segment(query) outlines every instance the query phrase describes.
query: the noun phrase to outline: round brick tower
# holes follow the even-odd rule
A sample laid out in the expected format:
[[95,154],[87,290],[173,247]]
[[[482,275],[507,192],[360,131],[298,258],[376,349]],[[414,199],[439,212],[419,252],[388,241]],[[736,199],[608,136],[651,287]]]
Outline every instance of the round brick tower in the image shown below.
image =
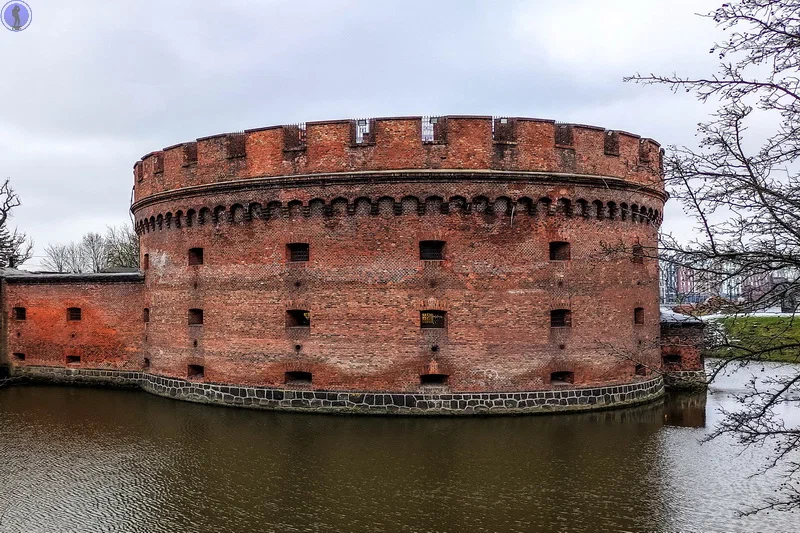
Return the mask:
[[[264,128],[208,137],[148,154],[135,165],[135,217],[145,275],[145,336],[143,364],[147,374],[198,384],[197,397],[207,394],[199,384],[237,385],[275,393],[271,406],[435,410],[574,408],[644,401],[662,393],[661,377],[651,370],[660,367],[657,261],[651,259],[665,199],[658,143],[627,133],[537,119],[451,116],[341,120]],[[368,401],[350,401],[361,393]]]

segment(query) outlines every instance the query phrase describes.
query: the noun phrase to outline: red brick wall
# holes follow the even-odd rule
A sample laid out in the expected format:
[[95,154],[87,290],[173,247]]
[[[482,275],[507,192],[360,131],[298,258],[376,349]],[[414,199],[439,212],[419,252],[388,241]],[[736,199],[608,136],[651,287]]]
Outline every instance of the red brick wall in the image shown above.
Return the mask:
[[[4,281],[3,294],[3,310],[5,318],[5,351],[11,365],[66,366],[66,356],[80,356],[80,363],[74,367],[92,368],[141,369],[141,349],[143,337],[142,308],[142,282],[41,282],[33,283]],[[67,321],[67,310],[70,306],[81,308],[81,321]],[[16,320],[12,314],[13,307],[25,307],[26,320]],[[14,359],[15,352],[25,354],[24,362]]]
[[[246,157],[228,158],[228,139],[224,134],[197,140],[197,162],[187,162],[184,145],[180,144],[147,155],[135,165],[135,201],[156,193],[179,188],[225,181],[232,178],[243,179],[266,176],[413,169],[491,169],[509,171],[557,172],[619,177],[632,182],[664,191],[660,173],[661,156],[659,146],[655,141],[620,131],[618,155],[606,155],[604,148],[609,131],[592,126],[572,125],[572,144],[555,147],[555,121],[524,118],[509,118],[512,124],[510,142],[493,143],[491,117],[441,117],[446,143],[422,143],[422,122],[420,117],[374,119],[374,144],[354,146],[351,134],[356,122],[347,120],[307,123],[304,149],[287,150],[285,126],[245,131]],[[163,157],[163,171],[157,172],[157,161]]]
[[[142,233],[142,252],[150,255],[144,302],[152,310],[145,349],[156,374],[185,377],[188,364],[203,364],[208,381],[282,386],[286,370],[312,371],[314,388],[416,391],[422,374],[433,357],[454,391],[548,389],[551,371],[574,371],[576,385],[633,381],[635,363],[619,355],[627,354],[657,368],[659,323],[656,262],[632,263],[629,253],[608,256],[600,243],[655,246],[657,225],[642,221],[598,219],[592,207],[588,213],[552,214],[541,204],[533,217],[520,199],[546,197],[593,201],[646,205],[661,210],[661,199],[639,192],[562,184],[507,183],[502,180],[473,183],[451,178],[449,183],[403,183],[265,188],[165,201],[136,211],[137,220],[161,219]],[[419,329],[419,311],[437,308],[448,312],[447,332]],[[446,261],[439,263],[419,261],[419,240],[446,240]],[[309,309],[312,317],[311,331],[300,333],[285,329],[286,309]],[[289,242],[310,242],[311,260],[305,264],[287,264],[284,250]],[[561,308],[572,309],[573,325],[569,331],[551,330],[549,312]],[[549,262],[549,241],[570,241],[572,261]],[[188,227],[185,215],[177,228],[176,214],[205,208],[219,215]],[[204,265],[188,267],[187,252],[190,247],[204,247]],[[204,309],[204,326],[187,326],[188,308]],[[252,221],[231,206],[255,203],[260,204]],[[448,198],[449,214],[423,200],[435,196]],[[633,325],[633,308],[645,307],[645,325]],[[484,195],[494,207],[495,215],[478,212]],[[471,210],[461,210],[456,195],[467,197]],[[422,216],[416,202],[422,197]]]
[[661,327],[661,349],[662,359],[667,356],[674,355],[681,356],[680,364],[665,365],[665,370],[682,371],[695,371],[704,369],[702,352],[704,329],[704,324],[672,326],[666,323]]

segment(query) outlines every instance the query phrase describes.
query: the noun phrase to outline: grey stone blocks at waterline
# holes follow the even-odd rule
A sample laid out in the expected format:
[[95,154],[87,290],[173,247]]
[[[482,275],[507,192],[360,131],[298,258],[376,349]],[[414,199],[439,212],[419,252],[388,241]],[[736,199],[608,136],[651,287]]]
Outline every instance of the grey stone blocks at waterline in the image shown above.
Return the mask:
[[433,415],[514,414],[578,411],[609,408],[642,403],[659,398],[665,390],[662,377],[623,385],[583,388],[570,388],[525,392],[429,392],[402,393],[330,391],[240,386],[169,378],[138,371],[79,369],[28,366],[15,368],[15,378],[21,382],[50,383],[138,388],[157,395],[186,401],[261,409],[364,414]]

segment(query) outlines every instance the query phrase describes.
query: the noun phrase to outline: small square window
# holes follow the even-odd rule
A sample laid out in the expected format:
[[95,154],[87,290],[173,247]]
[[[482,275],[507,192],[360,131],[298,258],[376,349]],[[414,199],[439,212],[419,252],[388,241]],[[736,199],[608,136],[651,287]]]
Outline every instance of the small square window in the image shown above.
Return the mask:
[[188,254],[188,265],[201,265],[204,263],[204,259],[203,248],[190,248]]
[[13,356],[15,361],[25,361],[26,357],[24,353],[14,353]]
[[286,327],[291,328],[310,328],[310,310],[287,310],[286,315]]
[[556,328],[571,327],[571,311],[563,309],[558,309],[556,310],[551,310],[551,328]]
[[549,243],[549,257],[551,261],[566,261],[571,259],[570,248],[570,243],[562,241],[554,241]]
[[144,308],[143,313],[143,320],[145,323],[149,323],[150,319],[150,312],[149,308]]
[[635,375],[640,376],[646,376],[647,374],[647,368],[642,364],[636,364],[635,367]]
[[638,307],[634,309],[634,324],[639,325],[643,325],[644,323],[644,308],[640,307]]
[[632,248],[632,262],[638,264],[643,264],[644,260],[644,247],[639,244],[635,244]]
[[446,328],[446,312],[437,310],[424,310],[420,312],[420,328]]
[[204,323],[203,310],[201,309],[189,309],[188,314],[188,325],[201,325]]
[[310,386],[312,383],[312,373],[308,372],[300,371],[291,371],[289,372],[285,372],[284,380],[285,384],[289,385],[300,386]]
[[290,262],[305,262],[309,261],[310,253],[310,248],[308,243],[288,243],[287,246],[287,252],[288,258]]
[[80,356],[71,355],[73,356],[66,356],[66,363],[70,365],[80,364],[81,360]]
[[193,379],[198,380],[204,378],[204,366],[200,365],[188,365],[187,370],[187,379]]
[[556,385],[563,385],[570,384],[574,383],[574,373],[569,371],[559,371],[551,373],[550,380],[551,384]]
[[26,320],[26,308],[22,307],[14,307],[13,310],[13,316],[15,320],[19,320],[23,321]]
[[82,312],[81,308],[73,307],[67,309],[67,321],[78,321],[82,320]]
[[444,260],[444,251],[445,241],[429,240],[419,241],[420,255],[420,260]]

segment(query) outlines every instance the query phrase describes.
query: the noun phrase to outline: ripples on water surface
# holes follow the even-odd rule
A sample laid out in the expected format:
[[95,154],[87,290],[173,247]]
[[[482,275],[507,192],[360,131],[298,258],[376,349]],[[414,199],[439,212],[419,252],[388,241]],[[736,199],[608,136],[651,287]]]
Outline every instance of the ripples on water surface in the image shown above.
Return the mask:
[[658,531],[800,531],[799,515],[776,513],[738,520],[734,511],[769,494],[773,481],[766,477],[749,479],[764,451],[741,454],[726,440],[699,445],[719,406],[732,404],[728,392],[742,386],[747,376],[742,373],[721,381],[707,399],[680,397],[634,409],[580,415],[450,419],[316,416],[217,408],[162,399],[142,392],[50,387],[0,388],[0,532],[189,532],[308,531],[331,532]]

